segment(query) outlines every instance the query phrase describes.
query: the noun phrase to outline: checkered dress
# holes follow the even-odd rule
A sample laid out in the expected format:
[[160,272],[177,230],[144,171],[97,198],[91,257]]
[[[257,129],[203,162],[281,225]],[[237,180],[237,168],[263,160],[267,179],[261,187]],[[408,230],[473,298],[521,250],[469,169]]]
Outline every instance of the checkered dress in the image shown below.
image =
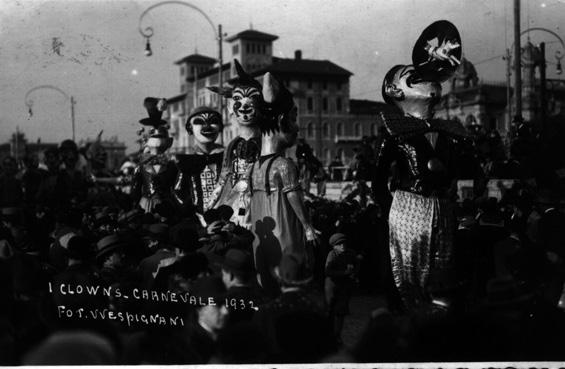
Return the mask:
[[430,277],[435,273],[443,274],[453,267],[452,256],[453,237],[456,225],[454,207],[450,200],[433,197],[426,197],[413,193],[396,190],[394,196],[389,216],[389,225],[390,247],[393,274],[395,282],[403,301],[408,309],[429,301],[429,297],[426,291]]

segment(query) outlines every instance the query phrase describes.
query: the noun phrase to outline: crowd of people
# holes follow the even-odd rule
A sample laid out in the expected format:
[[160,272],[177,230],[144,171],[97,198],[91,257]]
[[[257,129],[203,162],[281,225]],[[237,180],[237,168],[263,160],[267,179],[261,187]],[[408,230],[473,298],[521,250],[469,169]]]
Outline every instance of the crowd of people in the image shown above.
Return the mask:
[[[526,126],[520,126],[507,162],[500,137],[454,121],[434,119],[434,107],[442,93],[440,84],[453,74],[461,58],[461,40],[456,27],[448,21],[436,21],[426,28],[415,44],[412,65],[396,65],[387,72],[382,87],[383,99],[397,110],[381,114],[383,128],[378,137],[364,140],[346,177],[354,181],[347,195],[336,202],[309,193],[311,180],[318,183],[318,195],[324,195],[325,169],[304,141],[298,141],[295,160],[285,155],[298,139],[297,108],[291,92],[268,71],[259,82],[234,59],[237,76],[228,86],[209,86],[210,90],[230,100],[229,109],[240,131],[225,148],[215,143],[224,125],[221,113],[209,106],[194,107],[184,126],[194,140],[190,152],[170,154],[173,139],[162,116],[168,100],[148,97],[143,101],[149,117],[140,120],[143,147],[136,162],[123,163],[121,174],[108,172],[99,141],[81,152],[70,139],[44,152],[41,162],[29,157],[22,168],[13,157],[3,159],[0,177],[0,365],[230,364],[281,363],[563,360],[565,323],[565,215],[562,211],[556,161],[535,165],[542,156]],[[348,317],[358,295],[373,296],[374,305],[364,327],[348,327]],[[494,177],[514,178],[511,189],[497,183],[498,197],[490,197],[484,180]],[[456,179],[474,179],[472,195],[457,199]],[[331,167],[342,167],[337,159]]]
[[[4,159],[0,179],[2,230],[1,251],[2,293],[0,354],[1,364],[144,364],[318,362],[330,361],[531,360],[562,359],[563,292],[565,251],[564,216],[557,198],[542,198],[520,181],[500,199],[481,197],[459,203],[456,239],[456,274],[442,279],[442,286],[431,292],[435,304],[422,311],[404,311],[392,280],[385,209],[374,203],[363,205],[353,198],[339,203],[312,196],[306,204],[313,226],[321,232],[321,245],[315,249],[315,269],[313,277],[302,263],[290,255],[282,258],[277,273],[280,291],[276,296],[264,294],[255,278],[251,248],[253,233],[230,222],[232,208],[223,207],[205,212],[203,220],[194,212],[174,213],[164,208],[148,214],[135,207],[121,186],[96,183],[76,167],[80,154],[72,140],[45,152],[43,163],[19,168],[13,158]],[[348,316],[351,295],[356,291],[383,297],[386,303],[375,308],[358,341],[348,345],[342,343],[343,320]],[[183,292],[197,297],[196,301],[181,299]],[[202,299],[214,298],[215,305],[201,304]]]

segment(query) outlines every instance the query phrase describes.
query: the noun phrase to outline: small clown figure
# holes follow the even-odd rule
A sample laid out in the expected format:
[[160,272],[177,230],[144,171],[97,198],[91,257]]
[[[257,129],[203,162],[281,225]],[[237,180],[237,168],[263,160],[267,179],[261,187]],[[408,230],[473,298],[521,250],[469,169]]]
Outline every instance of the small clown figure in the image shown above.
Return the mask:
[[459,122],[434,119],[434,107],[441,99],[441,84],[455,72],[461,58],[461,39],[455,26],[447,21],[438,21],[426,28],[415,44],[412,55],[412,65],[396,65],[385,76],[382,87],[384,101],[398,108],[403,114],[381,113],[385,131],[377,156],[377,171],[372,185],[375,197],[385,208],[389,202],[388,173],[392,163],[396,161],[397,177],[390,187],[393,196],[389,216],[389,242],[394,280],[405,308],[411,310],[433,303],[429,293],[437,286],[431,286],[430,281],[446,284],[453,282],[453,240],[455,228],[455,205],[458,146],[468,133]]
[[[171,147],[173,139],[168,135],[167,122],[161,119],[162,113],[167,108],[167,103],[165,99],[161,99],[149,97],[144,100],[144,105],[150,116],[139,121],[143,126],[150,126],[149,132],[144,137],[144,144],[140,162],[136,168],[133,175],[132,194],[135,204],[140,206],[146,212],[155,212],[156,206],[161,204],[170,206],[174,206],[173,188],[177,174],[177,169],[175,163],[167,156],[167,150]],[[145,132],[144,128],[139,132]]]
[[247,188],[247,173],[250,165],[258,159],[261,147],[260,133],[258,125],[263,118],[264,103],[261,91],[262,87],[260,83],[251,76],[245,72],[237,60],[233,60],[238,76],[231,87],[213,86],[208,89],[229,99],[229,109],[235,118],[238,126],[238,135],[228,145],[225,152],[223,166],[218,184],[209,203],[209,208],[216,208],[222,205],[229,205],[234,211],[231,221],[244,226],[248,226],[245,222],[249,204],[249,200]]
[[179,154],[175,157],[179,171],[174,189],[177,200],[181,205],[186,206],[190,204],[194,206],[198,212],[203,213],[209,206],[212,194],[218,182],[223,159],[224,148],[215,142],[223,128],[222,118],[219,112],[207,106],[202,106],[194,109],[188,117],[185,128],[189,134],[194,136],[194,146],[190,148],[188,154]]

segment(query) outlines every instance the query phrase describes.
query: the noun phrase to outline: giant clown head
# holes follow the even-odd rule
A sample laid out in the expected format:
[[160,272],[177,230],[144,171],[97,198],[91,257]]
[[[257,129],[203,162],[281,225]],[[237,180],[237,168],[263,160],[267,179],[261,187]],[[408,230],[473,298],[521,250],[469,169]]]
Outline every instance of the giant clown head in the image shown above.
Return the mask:
[[188,117],[185,128],[189,134],[194,135],[195,141],[205,144],[214,143],[218,137],[223,127],[222,119],[220,113],[214,109],[206,106],[202,106],[194,109]]
[[[167,103],[166,99],[161,99],[150,97],[144,99],[144,106],[150,116],[139,121],[142,125],[152,127],[144,137],[144,152],[154,155],[162,154],[171,147],[173,139],[168,135],[168,124],[165,120],[161,119],[163,111],[165,111],[167,107]],[[145,133],[144,129],[138,132],[141,134]]]
[[215,86],[207,87],[212,91],[221,95],[226,98],[229,98],[228,107],[231,114],[233,114],[238,124],[242,126],[252,126],[258,124],[263,115],[264,101],[261,92],[262,88],[261,84],[245,71],[236,58],[234,64],[238,77],[232,82],[232,87]]
[[415,44],[412,55],[412,65],[397,65],[390,69],[384,79],[382,87],[382,95],[386,103],[397,106],[407,115],[422,119],[429,119],[433,117],[434,107],[441,99],[441,84],[453,75],[460,63],[461,57],[461,39],[457,28],[450,22],[443,20],[435,22],[426,28]]

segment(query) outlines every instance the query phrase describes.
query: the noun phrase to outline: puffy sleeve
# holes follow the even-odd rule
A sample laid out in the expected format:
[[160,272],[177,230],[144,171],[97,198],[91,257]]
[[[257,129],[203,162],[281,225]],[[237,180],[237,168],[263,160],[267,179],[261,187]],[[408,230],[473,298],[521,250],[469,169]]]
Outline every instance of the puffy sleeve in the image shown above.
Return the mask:
[[300,183],[299,181],[298,170],[295,164],[291,160],[283,159],[279,167],[279,173],[281,177],[282,185],[282,189],[283,193],[286,193],[299,190],[301,189]]

